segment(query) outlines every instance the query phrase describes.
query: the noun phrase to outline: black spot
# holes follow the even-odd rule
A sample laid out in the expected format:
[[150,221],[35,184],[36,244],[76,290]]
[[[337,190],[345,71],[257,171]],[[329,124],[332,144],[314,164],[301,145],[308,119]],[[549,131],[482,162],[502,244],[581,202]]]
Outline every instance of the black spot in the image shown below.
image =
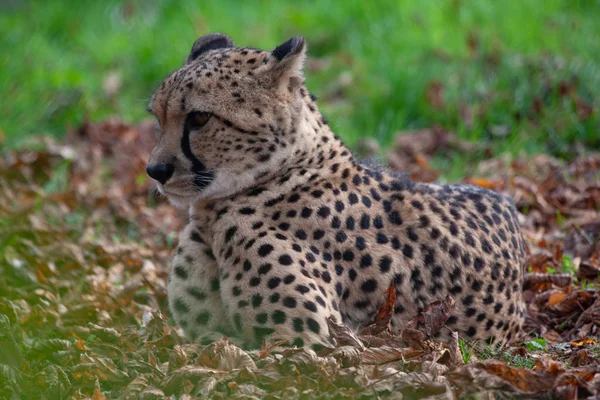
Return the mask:
[[271,317],[274,324],[282,324],[285,322],[286,318],[286,316],[284,312],[280,310],[277,310],[273,312]]
[[188,273],[186,269],[182,266],[178,265],[174,268],[175,275],[180,278],[185,280],[186,279],[188,278]]
[[365,230],[370,228],[370,218],[367,214],[363,214],[360,221],[360,225],[361,229],[365,229]]
[[336,240],[338,243],[342,243],[346,241],[347,237],[346,233],[342,231],[338,231],[336,234]]
[[195,319],[196,323],[197,323],[201,325],[206,325],[209,321],[211,316],[210,312],[206,311],[205,311],[198,314]]
[[411,203],[412,206],[417,209],[422,211],[423,210],[423,206],[422,203],[416,200],[412,200]]
[[226,243],[230,242],[233,237],[237,231],[237,226],[233,226],[227,229],[225,236],[225,241]]
[[273,277],[268,280],[267,285],[269,289],[273,289],[277,287],[278,287],[281,282],[281,278],[277,277]]
[[402,252],[404,256],[410,259],[413,257],[413,250],[412,246],[408,245],[404,245]]
[[258,273],[261,275],[266,275],[271,270],[272,266],[270,263],[264,263],[266,264],[262,264],[258,269]]
[[180,298],[177,298],[174,303],[174,307],[176,311],[183,313],[185,313],[189,312],[189,308],[187,304]]
[[379,232],[376,237],[376,240],[378,244],[385,244],[389,242],[389,240],[387,236],[381,232]]
[[459,247],[455,244],[453,244],[448,251],[449,255],[453,258],[456,259],[459,257],[460,253]]
[[331,223],[331,227],[335,229],[336,229],[340,228],[341,224],[341,220],[336,216],[335,215],[332,219]]
[[321,218],[326,218],[330,215],[330,211],[329,207],[325,206],[324,206],[320,208],[317,213]]
[[320,333],[320,326],[318,322],[311,318],[307,318],[307,325],[310,330],[315,333],[318,334]]
[[301,212],[301,216],[304,218],[309,218],[311,215],[313,211],[312,209],[305,207],[304,207]]
[[293,328],[295,332],[302,333],[304,330],[304,323],[302,319],[300,318],[294,318],[293,321]]
[[344,260],[349,262],[354,260],[354,254],[352,251],[348,249],[349,250],[345,250],[343,254],[343,258]]
[[307,301],[303,303],[305,308],[308,310],[312,312],[317,312],[317,307],[315,303],[311,301]]
[[307,286],[303,285],[297,285],[295,288],[295,290],[302,294],[305,294],[309,292],[310,290]]
[[351,281],[355,281],[357,274],[356,270],[352,268],[348,272],[349,277]]
[[297,230],[295,234],[297,238],[302,239],[300,240],[304,240],[308,237],[307,236],[306,232],[302,230]]
[[196,299],[200,301],[202,301],[206,299],[207,297],[206,293],[200,290],[199,288],[195,287],[189,287],[186,289],[188,293],[189,294]]
[[288,266],[292,264],[293,262],[292,258],[288,255],[286,254],[279,256],[279,262],[281,265]]
[[370,198],[369,198],[366,196],[362,196],[362,202],[365,207],[370,208],[372,204]]
[[452,236],[457,236],[459,232],[459,230],[457,226],[454,222],[451,222],[450,225],[449,230]]
[[265,257],[271,253],[274,249],[274,248],[272,245],[268,244],[264,244],[259,247],[258,252],[259,256],[264,257]]
[[260,313],[256,314],[255,319],[256,322],[260,324],[265,324],[268,320],[268,314],[263,312],[264,313]]
[[259,285],[261,281],[260,277],[256,276],[254,277],[253,277],[249,280],[249,284],[251,287],[255,287]]
[[355,241],[355,245],[357,249],[361,251],[365,249],[366,247],[366,242],[364,238],[360,236],[358,236]]
[[190,239],[193,241],[200,243],[204,243],[204,242],[199,233],[195,231],[193,231],[190,236]]
[[388,218],[390,222],[396,225],[400,225],[404,222],[403,221],[398,211],[393,211],[389,213]]
[[355,228],[355,221],[353,217],[351,216],[349,216],[346,220],[346,228],[349,230],[354,230]]
[[245,215],[251,215],[255,213],[255,209],[250,207],[244,207],[239,210],[239,213]]
[[479,272],[485,267],[485,263],[484,262],[481,258],[477,257],[474,260],[473,267],[474,265],[475,270]]
[[274,333],[275,333],[275,329],[271,328],[263,327],[258,327],[254,326],[253,329],[255,337],[255,340],[259,343],[260,343],[264,342],[265,338]]
[[319,240],[324,237],[325,233],[323,230],[315,230],[313,234],[313,239],[315,240]]
[[372,259],[371,255],[367,254],[365,254],[361,257],[360,264],[360,268],[366,268],[371,266],[372,264]]
[[254,294],[252,297],[252,306],[255,308],[259,308],[262,303],[263,297],[259,294]]
[[297,303],[295,299],[291,297],[285,297],[283,300],[283,305],[289,308],[295,308]]
[[361,288],[364,292],[369,293],[370,293],[374,292],[377,288],[377,281],[374,279],[370,279],[366,281],[361,285]]
[[379,268],[382,273],[385,273],[389,271],[391,267],[392,261],[391,257],[385,256],[381,258],[379,264]]
[[407,235],[410,240],[414,242],[418,242],[419,241],[419,237],[412,226],[407,228]]
[[474,299],[472,295],[466,295],[462,300],[462,301],[465,306],[469,306],[469,305],[473,304]]

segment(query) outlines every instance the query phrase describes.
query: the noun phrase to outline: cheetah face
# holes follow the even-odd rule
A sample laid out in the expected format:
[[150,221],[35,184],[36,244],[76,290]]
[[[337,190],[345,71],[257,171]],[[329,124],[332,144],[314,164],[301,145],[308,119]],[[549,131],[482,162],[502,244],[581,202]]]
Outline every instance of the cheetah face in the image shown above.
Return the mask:
[[189,205],[198,200],[226,198],[255,185],[272,171],[279,171],[294,151],[295,135],[300,130],[302,102],[301,90],[304,80],[301,69],[305,56],[306,47],[303,37],[292,38],[272,51],[236,47],[228,36],[220,34],[209,34],[199,38],[195,43],[185,65],[164,80],[151,99],[149,110],[157,119],[158,123],[156,146],[151,153],[147,169],[148,174],[157,182],[158,190],[169,198],[173,204],[181,206]]

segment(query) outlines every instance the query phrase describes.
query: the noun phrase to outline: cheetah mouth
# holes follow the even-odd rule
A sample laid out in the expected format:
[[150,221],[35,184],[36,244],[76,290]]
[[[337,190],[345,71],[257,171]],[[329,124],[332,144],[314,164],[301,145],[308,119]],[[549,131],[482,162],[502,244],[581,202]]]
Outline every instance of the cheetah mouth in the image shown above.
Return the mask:
[[190,204],[200,197],[202,192],[212,181],[212,177],[207,175],[195,174],[175,178],[168,181],[164,184],[157,183],[158,191],[165,196],[173,203],[177,205],[181,205]]

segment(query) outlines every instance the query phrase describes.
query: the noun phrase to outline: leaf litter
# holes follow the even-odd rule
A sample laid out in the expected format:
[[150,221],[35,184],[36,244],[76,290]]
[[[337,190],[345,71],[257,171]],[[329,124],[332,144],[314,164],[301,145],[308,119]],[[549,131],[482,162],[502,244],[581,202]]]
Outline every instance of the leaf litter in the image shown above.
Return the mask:
[[[62,143],[43,137],[24,150],[2,152],[0,162],[0,398],[64,399],[255,398],[459,398],[463,397],[548,398],[595,398],[600,395],[600,293],[600,153],[591,153],[567,162],[544,156],[490,159],[479,164],[464,181],[511,195],[516,202],[529,249],[524,291],[528,306],[526,333],[514,346],[500,350],[478,343],[469,343],[454,334],[446,345],[433,339],[434,334],[443,329],[455,303],[450,297],[438,300],[413,317],[403,331],[393,335],[389,325],[396,296],[393,285],[381,294],[381,307],[371,324],[357,332],[328,320],[335,347],[315,352],[308,349],[281,349],[281,342],[265,343],[260,350],[244,350],[232,339],[218,337],[208,347],[187,342],[169,317],[166,301],[167,266],[186,216],[158,197],[144,171],[146,160],[153,143],[152,124],[144,122],[134,127],[112,119],[98,124],[87,123],[70,133]],[[408,170],[415,179],[432,180],[439,175],[429,164],[431,154],[450,147],[457,151],[471,151],[477,146],[463,143],[441,128],[399,137],[398,146],[389,156],[393,166]]]

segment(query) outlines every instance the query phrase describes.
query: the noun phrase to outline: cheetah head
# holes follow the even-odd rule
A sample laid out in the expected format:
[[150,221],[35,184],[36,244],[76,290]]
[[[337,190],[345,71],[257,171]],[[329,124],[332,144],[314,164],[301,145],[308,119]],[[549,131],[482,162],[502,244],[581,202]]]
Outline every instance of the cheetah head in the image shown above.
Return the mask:
[[302,98],[305,94],[302,67],[305,59],[306,45],[303,36],[294,37],[271,51],[248,48],[236,48],[231,38],[222,34],[215,33],[202,36],[194,44],[185,64],[166,78],[152,96],[148,109],[158,120],[157,142],[151,153],[146,172],[157,182],[158,189],[175,205],[186,206],[198,200],[226,198],[255,185],[268,174],[281,168],[295,151],[296,134],[301,128]]

